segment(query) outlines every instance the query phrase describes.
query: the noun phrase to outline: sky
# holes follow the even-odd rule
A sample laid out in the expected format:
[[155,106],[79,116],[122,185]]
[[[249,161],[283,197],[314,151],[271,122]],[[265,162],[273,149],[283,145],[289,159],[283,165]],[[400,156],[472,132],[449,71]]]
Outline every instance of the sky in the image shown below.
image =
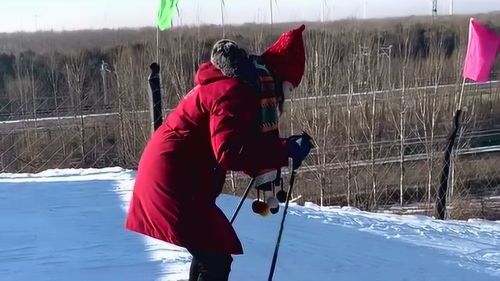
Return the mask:
[[[0,0],[0,32],[47,30],[65,30],[111,28],[154,26],[160,0]],[[295,21],[327,20],[332,20],[346,18],[373,18],[414,15],[431,15],[432,0],[273,0],[273,18],[274,22]],[[221,24],[221,13],[220,0],[179,0],[179,13],[174,20],[174,25]],[[226,23],[239,24],[249,22],[270,22],[270,0],[225,0],[224,16]],[[479,13],[500,10],[500,0],[454,0],[454,12],[458,14],[471,13]],[[438,0],[438,14],[449,14],[450,0]],[[366,13],[364,7],[366,1]]]

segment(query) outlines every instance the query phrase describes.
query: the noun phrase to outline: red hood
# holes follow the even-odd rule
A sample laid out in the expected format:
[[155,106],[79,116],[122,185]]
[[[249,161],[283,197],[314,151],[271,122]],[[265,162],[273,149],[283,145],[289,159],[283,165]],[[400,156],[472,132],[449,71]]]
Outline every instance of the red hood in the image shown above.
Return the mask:
[[197,72],[195,76],[195,80],[194,80],[197,85],[204,85],[212,83],[220,80],[229,79],[229,77],[225,76],[221,71],[210,62],[204,62],[200,67]]

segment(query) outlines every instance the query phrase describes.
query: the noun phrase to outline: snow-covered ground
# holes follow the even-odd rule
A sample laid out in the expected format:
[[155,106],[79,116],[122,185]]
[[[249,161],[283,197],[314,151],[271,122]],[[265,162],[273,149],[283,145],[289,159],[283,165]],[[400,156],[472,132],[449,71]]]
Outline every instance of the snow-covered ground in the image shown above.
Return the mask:
[[[51,170],[34,175],[24,174],[0,174],[0,281],[99,281],[186,280],[191,256],[183,250],[124,230],[123,224],[132,189],[134,173],[120,168],[68,170]],[[287,220],[274,280],[293,281],[325,280],[354,281],[367,280],[394,281],[398,280],[417,281],[428,280],[451,281],[468,280],[473,281],[500,280],[500,223],[477,220],[444,222],[421,216],[403,216],[369,213],[350,208],[322,208],[310,204],[303,207],[292,205]],[[252,214],[248,201],[237,219],[235,227],[244,245],[246,255],[235,257],[230,280],[245,281],[267,280],[268,273],[281,215],[263,218]],[[218,202],[226,214],[231,214],[239,199],[231,196],[222,196]]]

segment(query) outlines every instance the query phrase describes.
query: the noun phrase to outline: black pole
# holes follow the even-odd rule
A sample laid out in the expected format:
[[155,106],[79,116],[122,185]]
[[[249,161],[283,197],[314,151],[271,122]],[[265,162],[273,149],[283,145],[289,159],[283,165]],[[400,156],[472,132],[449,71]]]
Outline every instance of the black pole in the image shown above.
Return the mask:
[[153,132],[160,127],[163,121],[162,118],[162,105],[161,96],[160,73],[160,67],[157,63],[153,63],[150,65],[151,73],[148,78],[150,89],[150,108],[152,124],[152,130]]
[[254,177],[253,177],[247,187],[240,201],[231,218],[230,223],[233,224],[245,200],[246,199],[251,188],[254,184],[256,178]]
[[285,205],[281,222],[278,236],[274,252],[271,266],[268,278],[268,281],[272,281],[274,275],[280,244],[284,228],[285,219],[287,214],[287,210],[289,205],[289,201],[291,200],[291,196],[293,189],[295,179],[296,171],[292,170],[290,181],[289,189],[287,195],[287,199]]
[[[292,160],[292,170],[289,183],[289,187],[286,200],[282,218],[278,235],[277,241],[275,247],[274,253],[268,278],[268,281],[272,281],[274,274],[277,261],[278,254],[282,236],[284,228],[284,225],[287,213],[293,190],[296,174],[296,169],[301,165],[296,165]],[[314,148],[314,141],[311,136],[304,131],[301,136],[308,139],[312,148]]]
[[441,175],[440,186],[438,192],[436,207],[437,215],[438,219],[442,220],[446,219],[447,211],[447,196],[450,183],[449,180],[449,176],[451,165],[451,157],[453,149],[457,135],[460,125],[460,117],[462,112],[461,109],[458,109],[455,114],[453,121],[453,126],[452,131],[448,138],[448,141],[444,155],[444,159],[443,168]]

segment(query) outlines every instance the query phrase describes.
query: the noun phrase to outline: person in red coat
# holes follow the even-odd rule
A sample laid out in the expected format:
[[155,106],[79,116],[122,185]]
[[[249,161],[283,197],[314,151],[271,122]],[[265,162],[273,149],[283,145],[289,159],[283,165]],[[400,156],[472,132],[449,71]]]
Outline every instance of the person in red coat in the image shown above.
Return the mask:
[[[260,130],[262,106],[259,96],[259,77],[254,63],[244,50],[231,40],[221,40],[214,45],[210,62],[202,63],[195,77],[195,86],[180,102],[153,135],[147,144],[140,160],[132,197],[125,225],[127,229],[185,248],[193,255],[189,281],[223,281],[228,279],[233,254],[243,254],[242,245],[225,215],[216,205],[216,198],[221,194],[227,171],[255,171],[280,168],[288,165],[289,156],[296,163],[301,163],[310,151],[311,143],[297,135],[286,139],[275,137],[264,137]],[[260,57],[265,65],[284,87],[286,93],[301,82],[305,67],[305,56],[302,38],[303,26],[282,35],[279,40]],[[278,96],[284,97],[283,91],[276,91]]]

